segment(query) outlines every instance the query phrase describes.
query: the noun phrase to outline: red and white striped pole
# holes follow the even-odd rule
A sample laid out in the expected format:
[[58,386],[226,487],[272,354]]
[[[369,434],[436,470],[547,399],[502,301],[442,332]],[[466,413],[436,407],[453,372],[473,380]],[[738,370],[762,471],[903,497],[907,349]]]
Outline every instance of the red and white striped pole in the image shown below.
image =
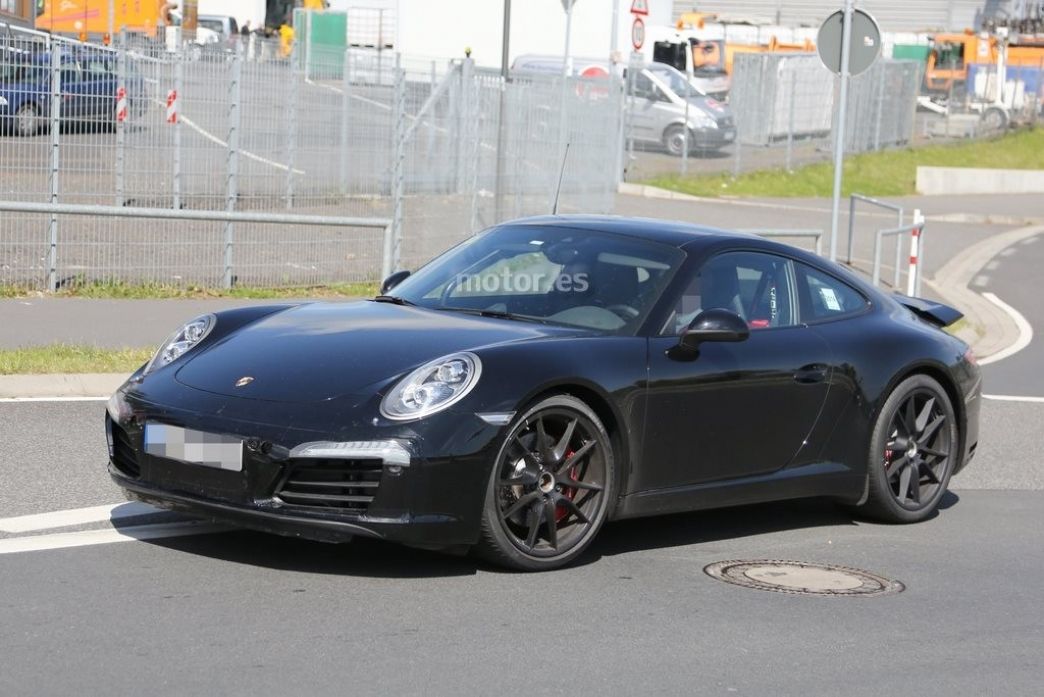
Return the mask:
[[172,89],[167,93],[166,110],[166,122],[170,124],[176,124],[178,120],[178,114],[177,91]]
[[919,278],[921,271],[920,258],[921,252],[920,245],[923,228],[924,219],[919,209],[913,210],[913,218],[912,223],[915,227],[911,230],[911,240],[909,266],[907,285],[907,295],[912,297],[917,294],[919,283]]
[[116,99],[116,119],[118,123],[122,123],[126,121],[128,116],[127,95],[125,87],[120,86],[117,88]]

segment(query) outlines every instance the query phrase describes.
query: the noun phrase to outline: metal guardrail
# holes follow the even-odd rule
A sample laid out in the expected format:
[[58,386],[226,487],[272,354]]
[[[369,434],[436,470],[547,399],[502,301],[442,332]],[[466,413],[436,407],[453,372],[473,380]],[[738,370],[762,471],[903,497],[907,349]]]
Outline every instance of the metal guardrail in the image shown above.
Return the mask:
[[815,254],[822,256],[822,240],[825,234],[823,230],[809,229],[739,229],[738,232],[743,232],[765,237],[802,238],[814,238]]
[[856,193],[850,195],[849,209],[848,230],[846,263],[851,265],[852,261],[852,256],[856,203],[859,201],[878,207],[897,212],[897,226],[901,227],[904,223],[904,208],[901,206]]
[[382,229],[383,236],[382,277],[386,277],[398,264],[393,232],[392,220],[385,218],[287,214],[266,212],[214,211],[209,210],[171,209],[93,205],[0,201],[0,212],[51,215],[46,261],[48,280],[48,289],[53,292],[58,287],[58,264],[59,242],[56,217],[62,215],[139,219],[155,219],[225,223],[222,245],[224,252],[223,287],[230,288],[233,280],[235,237],[233,223],[249,223],[271,225],[293,225]]
[[924,222],[921,220],[909,225],[888,229],[881,229],[876,232],[875,239],[872,275],[872,281],[875,286],[880,285],[882,248],[885,237],[896,236],[896,259],[893,289],[899,289],[901,258],[901,244],[904,235],[908,234],[912,235],[910,261],[907,290],[907,295],[916,296],[921,295],[922,281]]

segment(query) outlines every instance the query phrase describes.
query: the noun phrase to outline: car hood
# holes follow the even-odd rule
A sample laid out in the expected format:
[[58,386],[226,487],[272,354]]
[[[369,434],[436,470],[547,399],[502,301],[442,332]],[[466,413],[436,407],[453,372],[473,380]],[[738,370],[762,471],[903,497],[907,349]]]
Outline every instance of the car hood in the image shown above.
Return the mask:
[[[190,354],[175,375],[180,383],[204,391],[229,396],[287,402],[315,402],[348,395],[371,395],[387,387],[389,382],[425,362],[457,351],[470,350],[501,343],[589,333],[583,330],[367,301],[352,303],[317,303],[298,306],[269,316],[223,338],[194,355]],[[246,385],[235,387],[243,377],[253,378]]]

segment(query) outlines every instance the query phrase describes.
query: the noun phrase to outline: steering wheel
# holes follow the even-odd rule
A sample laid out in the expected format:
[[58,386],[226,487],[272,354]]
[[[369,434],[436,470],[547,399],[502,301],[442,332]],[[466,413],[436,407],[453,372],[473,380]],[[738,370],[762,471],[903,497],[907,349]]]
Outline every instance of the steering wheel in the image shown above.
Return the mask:
[[632,319],[637,318],[640,314],[638,310],[626,304],[612,304],[605,307],[626,321]]

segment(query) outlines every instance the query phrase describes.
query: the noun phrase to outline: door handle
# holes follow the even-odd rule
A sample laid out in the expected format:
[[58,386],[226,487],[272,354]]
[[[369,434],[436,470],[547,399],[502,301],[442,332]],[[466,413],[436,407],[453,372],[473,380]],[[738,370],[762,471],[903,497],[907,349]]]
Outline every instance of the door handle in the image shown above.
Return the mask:
[[809,364],[798,369],[794,374],[794,380],[799,383],[808,384],[818,383],[824,381],[829,369],[827,365],[821,364]]

